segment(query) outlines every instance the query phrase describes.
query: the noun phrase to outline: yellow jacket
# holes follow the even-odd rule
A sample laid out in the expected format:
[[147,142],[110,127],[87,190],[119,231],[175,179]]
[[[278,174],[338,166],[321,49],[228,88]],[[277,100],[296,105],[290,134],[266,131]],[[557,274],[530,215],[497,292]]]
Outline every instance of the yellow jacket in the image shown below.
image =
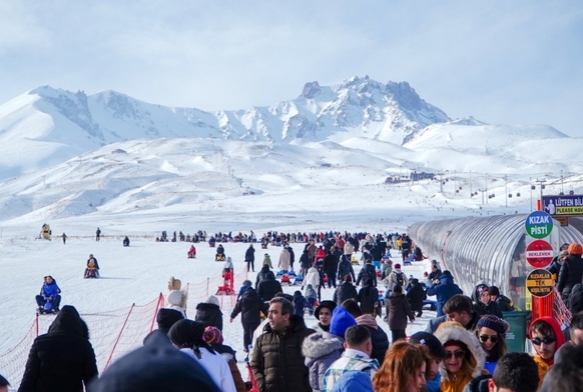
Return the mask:
[[472,376],[468,374],[461,370],[460,370],[454,374],[449,374],[449,380],[442,380],[441,387],[442,392],[462,392],[465,387],[473,378]]
[[539,379],[539,386],[537,390],[540,390],[541,387],[545,376],[551,368],[553,364],[549,364],[543,359],[538,355],[535,355],[533,358],[536,364],[537,364]]

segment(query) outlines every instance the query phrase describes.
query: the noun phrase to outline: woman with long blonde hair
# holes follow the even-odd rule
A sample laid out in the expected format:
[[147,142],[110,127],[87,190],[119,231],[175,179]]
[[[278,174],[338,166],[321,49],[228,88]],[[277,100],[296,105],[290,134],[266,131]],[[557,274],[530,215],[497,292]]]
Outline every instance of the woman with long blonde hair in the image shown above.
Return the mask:
[[420,392],[424,390],[426,385],[426,378],[428,370],[428,364],[431,358],[428,348],[426,346],[412,343],[405,341],[398,341],[388,350],[380,369],[373,378],[373,387],[376,392]]

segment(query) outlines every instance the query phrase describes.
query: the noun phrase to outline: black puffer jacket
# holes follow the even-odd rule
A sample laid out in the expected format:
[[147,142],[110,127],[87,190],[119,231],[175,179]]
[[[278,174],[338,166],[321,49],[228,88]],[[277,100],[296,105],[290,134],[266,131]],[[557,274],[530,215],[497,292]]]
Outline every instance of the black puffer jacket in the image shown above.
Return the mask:
[[230,316],[233,320],[239,313],[242,313],[242,323],[257,324],[261,322],[260,316],[260,312],[263,307],[263,302],[259,296],[256,290],[251,287],[249,287],[237,302]]
[[263,265],[260,271],[257,275],[256,279],[256,283],[255,287],[258,288],[260,282],[267,279],[268,276],[271,276],[275,281],[275,276],[268,265]]
[[84,383],[86,385],[98,375],[95,354],[89,339],[89,335],[87,326],[73,306],[66,305],[61,310],[51,325],[47,334],[41,335],[35,339],[31,348],[20,387],[18,391],[25,392],[39,391],[48,392],[82,392]]
[[279,281],[275,280],[273,276],[267,276],[265,280],[261,281],[258,286],[257,291],[260,298],[265,302],[269,301],[274,298],[277,293],[283,292],[282,286]]
[[341,305],[344,301],[348,299],[352,299],[358,302],[358,294],[356,288],[352,283],[345,282],[338,286],[334,294],[333,300],[337,305]]
[[346,275],[350,275],[352,278],[353,282],[356,281],[356,280],[353,267],[351,261],[346,259],[344,256],[343,259],[339,264],[338,267],[338,278],[342,280]]
[[423,306],[423,302],[427,297],[427,296],[420,283],[415,283],[417,284],[413,284],[407,293],[406,296],[410,304],[412,310],[418,312],[422,311]]
[[306,327],[303,318],[294,314],[290,319],[290,325],[282,336],[273,330],[270,325],[266,324],[263,334],[258,337],[250,362],[251,367],[255,377],[260,392],[312,392],[309,382],[309,369],[305,366],[302,351],[302,344],[305,337],[315,332],[315,331]]
[[221,311],[219,306],[215,304],[203,302],[196,305],[196,310],[195,321],[201,322],[205,327],[209,326],[213,326],[217,328],[222,331],[223,327],[223,315]]
[[361,309],[363,313],[369,313],[371,314],[375,312],[376,305],[378,302],[379,292],[378,294],[378,289],[371,285],[372,286],[366,286],[360,289],[358,293],[358,301]]
[[570,254],[564,262],[559,273],[559,276],[557,286],[558,291],[561,292],[564,302],[568,299],[571,290],[576,284],[581,283],[583,275],[583,261],[580,255]]

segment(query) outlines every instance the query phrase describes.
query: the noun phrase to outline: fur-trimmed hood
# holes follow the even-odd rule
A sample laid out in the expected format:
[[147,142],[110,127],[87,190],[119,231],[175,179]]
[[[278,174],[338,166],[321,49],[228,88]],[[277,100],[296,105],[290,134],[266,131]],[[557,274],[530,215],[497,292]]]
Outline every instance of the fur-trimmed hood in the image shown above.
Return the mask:
[[[476,377],[482,373],[486,360],[486,354],[482,348],[479,341],[475,335],[468,331],[460,324],[456,322],[443,322],[434,334],[439,340],[443,344],[451,340],[460,341],[466,345],[470,353],[476,361],[476,365],[471,374],[472,378]],[[443,380],[449,380],[447,370],[445,366],[445,361],[442,361],[440,365],[440,371]]]
[[343,340],[341,337],[325,332],[320,333],[315,333],[310,335],[305,338],[302,344],[302,353],[305,357],[305,364],[309,367],[316,360],[337,350],[343,350]]

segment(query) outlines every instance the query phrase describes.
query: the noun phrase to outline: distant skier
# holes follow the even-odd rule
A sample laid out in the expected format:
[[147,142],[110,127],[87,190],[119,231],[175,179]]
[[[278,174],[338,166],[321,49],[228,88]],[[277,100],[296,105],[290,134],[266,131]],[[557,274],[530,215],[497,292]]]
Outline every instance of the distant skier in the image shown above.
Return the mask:
[[66,239],[68,238],[64,232],[62,235],[63,244],[66,244]]
[[99,241],[100,240],[100,236],[101,232],[100,228],[98,227],[96,231],[96,241]]

